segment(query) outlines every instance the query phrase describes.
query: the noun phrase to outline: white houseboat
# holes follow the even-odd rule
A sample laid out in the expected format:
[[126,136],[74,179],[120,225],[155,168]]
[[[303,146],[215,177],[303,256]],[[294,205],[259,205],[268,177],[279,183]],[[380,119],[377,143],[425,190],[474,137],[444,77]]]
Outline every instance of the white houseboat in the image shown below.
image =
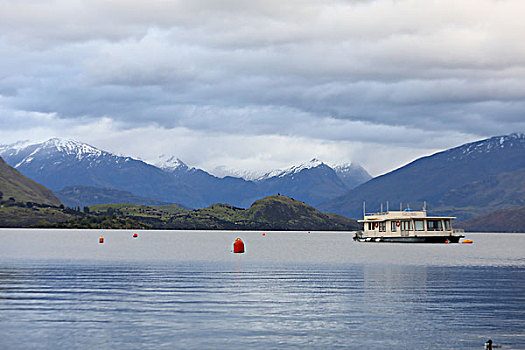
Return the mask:
[[361,242],[386,242],[409,243],[457,243],[464,235],[455,235],[450,222],[456,217],[436,216],[428,216],[425,209],[418,211],[410,209],[406,209],[401,211],[390,211],[371,214],[364,213],[364,219],[357,221],[364,224],[363,230],[356,233],[354,240]]

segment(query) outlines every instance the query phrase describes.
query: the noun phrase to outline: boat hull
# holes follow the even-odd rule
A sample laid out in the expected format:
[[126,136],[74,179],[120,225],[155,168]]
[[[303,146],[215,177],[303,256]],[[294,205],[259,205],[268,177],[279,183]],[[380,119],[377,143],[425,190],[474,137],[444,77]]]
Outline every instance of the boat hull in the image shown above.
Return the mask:
[[455,236],[409,236],[403,237],[399,236],[389,237],[373,237],[359,236],[357,233],[354,237],[354,240],[359,242],[376,243],[458,243],[460,238],[464,237],[463,235]]

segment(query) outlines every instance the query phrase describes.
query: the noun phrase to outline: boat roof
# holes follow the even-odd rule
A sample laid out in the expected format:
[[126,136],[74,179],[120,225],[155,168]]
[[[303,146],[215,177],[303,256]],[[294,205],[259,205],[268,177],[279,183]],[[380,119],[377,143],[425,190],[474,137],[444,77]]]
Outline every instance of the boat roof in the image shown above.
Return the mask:
[[389,221],[396,220],[419,219],[428,219],[432,220],[445,219],[456,219],[456,217],[450,216],[427,216],[427,211],[405,210],[403,211],[392,211],[380,213],[369,213],[365,214],[364,219],[357,221],[360,222],[373,222],[391,220]]
[[431,217],[403,217],[395,218],[391,217],[385,218],[373,218],[357,220],[359,222],[372,222],[387,221],[408,220],[406,219],[420,220],[425,219],[429,220],[450,219],[455,219],[458,217],[444,216],[433,216]]

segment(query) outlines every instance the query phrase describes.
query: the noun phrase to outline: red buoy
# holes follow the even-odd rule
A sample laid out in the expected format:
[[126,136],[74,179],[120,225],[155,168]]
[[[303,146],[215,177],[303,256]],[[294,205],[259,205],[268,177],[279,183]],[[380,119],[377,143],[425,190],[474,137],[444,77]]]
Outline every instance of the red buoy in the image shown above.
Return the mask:
[[265,233],[262,233],[263,236],[265,236]]
[[104,239],[103,236],[100,236],[99,241],[100,244],[104,243]]
[[137,238],[138,236],[137,232],[136,234],[135,232],[133,235],[133,238]]
[[237,238],[233,244],[233,252],[236,253],[243,253],[245,252],[244,243],[241,238]]

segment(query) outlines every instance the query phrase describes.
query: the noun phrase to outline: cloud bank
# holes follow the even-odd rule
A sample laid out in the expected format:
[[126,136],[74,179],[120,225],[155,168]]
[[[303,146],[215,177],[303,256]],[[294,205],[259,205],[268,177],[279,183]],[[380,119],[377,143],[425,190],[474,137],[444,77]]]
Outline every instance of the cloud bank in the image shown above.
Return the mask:
[[53,136],[74,137],[114,151],[132,153],[146,159],[154,157],[157,148],[172,153],[188,163],[210,169],[218,166],[261,168],[282,167],[314,156],[334,162],[355,159],[377,175],[418,156],[483,137],[525,130],[525,47],[520,43],[525,29],[525,3],[518,0],[457,0],[427,1],[405,0],[243,1],[239,0],[149,1],[56,0],[52,1],[0,0],[0,121],[3,126],[0,136],[5,142],[21,136],[38,139]]

